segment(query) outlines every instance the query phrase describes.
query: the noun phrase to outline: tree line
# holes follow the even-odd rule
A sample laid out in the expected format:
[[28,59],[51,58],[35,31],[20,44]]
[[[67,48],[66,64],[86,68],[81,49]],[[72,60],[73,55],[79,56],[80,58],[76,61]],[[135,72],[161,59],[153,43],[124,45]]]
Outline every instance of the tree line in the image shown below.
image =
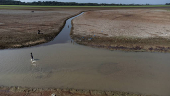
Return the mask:
[[[148,4],[117,4],[111,3],[113,4],[100,3],[102,4],[94,3],[83,3],[69,2],[64,2],[50,1],[45,1],[31,2],[24,2],[13,0],[0,0],[0,5],[35,5],[50,6],[135,6],[146,5],[150,5]],[[165,5],[170,5],[170,3],[166,3]]]
[[21,1],[8,0],[0,0],[0,5],[20,5]]

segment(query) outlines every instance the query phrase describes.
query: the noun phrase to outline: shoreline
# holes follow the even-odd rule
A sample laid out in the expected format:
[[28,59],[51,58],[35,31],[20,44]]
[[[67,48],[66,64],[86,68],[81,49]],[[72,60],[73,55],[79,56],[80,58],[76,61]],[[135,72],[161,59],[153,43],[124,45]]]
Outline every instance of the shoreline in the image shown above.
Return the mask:
[[[60,27],[59,27],[57,31],[53,31],[47,34],[40,35],[36,34],[37,35],[33,34],[32,33],[32,37],[37,36],[32,40],[27,40],[27,42],[23,41],[25,42],[20,42],[12,44],[4,44],[6,43],[1,44],[0,49],[13,49],[20,48],[29,47],[45,43],[52,41],[61,31],[65,25],[66,21],[70,18],[75,16],[83,12],[87,12],[94,11],[96,10],[87,10],[83,9],[85,10],[79,10],[79,12],[66,18],[62,23]],[[96,39],[95,42],[87,44],[87,41],[83,42],[82,41],[80,42],[74,38],[79,38],[84,37],[89,38],[93,37],[92,35],[82,36],[78,34],[74,35],[73,34],[74,26],[72,26],[70,34],[70,37],[74,40],[79,44],[80,44],[93,47],[98,48],[102,48],[104,47],[105,49],[114,50],[120,50],[131,51],[135,51],[130,49],[134,49],[136,50],[136,48],[131,47],[123,46],[120,44],[112,44],[115,46],[111,46],[106,44],[107,45],[101,44],[97,44],[98,41],[96,40],[102,39],[100,38],[106,39],[106,38],[104,37],[99,37],[101,36],[94,38]],[[141,50],[139,47],[140,50],[137,50],[138,51],[142,51],[143,53],[143,51],[160,52],[160,51],[165,52],[170,51],[168,47],[166,46],[160,46],[154,47],[156,46],[150,46],[149,50],[148,48],[142,48],[141,46]],[[72,25],[74,25],[73,22],[74,21],[71,21]],[[109,41],[110,39],[111,38],[107,38]],[[136,8],[139,9],[141,8]],[[152,38],[155,39],[157,38]],[[163,39],[165,38],[160,38]],[[117,38],[116,36],[115,38]],[[166,39],[165,41],[167,41]],[[95,43],[96,42],[96,45]],[[114,48],[111,48],[112,47]],[[155,48],[152,48],[153,47]]]
[[127,92],[115,91],[109,91],[93,90],[88,90],[80,89],[64,88],[36,88],[26,87],[14,86],[10,87],[0,86],[0,95],[3,96],[7,96],[5,95],[10,96],[74,96],[72,95],[81,96],[145,96],[147,95],[143,95],[138,93]]
[[49,33],[50,34],[46,34],[40,35],[42,34],[37,34],[34,36],[41,36],[33,40],[30,39],[28,42],[24,42],[11,45],[6,45],[8,46],[4,45],[2,45],[1,44],[0,49],[11,49],[20,48],[29,47],[37,45],[44,43],[46,43],[52,41],[61,31],[64,27],[66,23],[67,20],[80,14],[85,11],[81,11],[77,13],[66,18],[58,29],[58,31]]
[[[169,32],[169,28],[166,26],[169,24],[168,21],[162,20],[163,16],[163,15],[153,18],[152,19],[152,14],[147,12],[152,12],[155,14],[161,14],[161,12],[165,14],[165,16],[170,13],[164,13],[167,11],[161,10],[162,11],[152,10],[139,10],[140,12],[142,13],[135,13],[138,9],[134,10],[129,10],[125,11],[119,10],[110,10],[102,11],[104,10],[98,11],[89,11],[77,18],[73,19],[72,24],[71,34],[70,32],[71,37],[75,42],[79,44],[96,48],[102,48],[112,50],[132,51],[135,52],[170,52],[170,40],[168,36],[170,36],[168,32]],[[139,16],[140,14],[144,14],[140,17]],[[104,18],[107,16],[111,16],[107,18]],[[149,26],[147,26],[143,24],[147,24]],[[104,15],[101,14],[105,14],[107,15],[106,16]],[[130,21],[125,21],[128,20]],[[162,24],[161,26],[159,25]],[[102,27],[97,27],[100,26]]]
[[169,41],[170,43],[170,39],[160,38],[148,38],[142,39],[144,38],[132,38],[118,37],[114,37],[110,38],[106,37],[99,37],[95,36],[97,37],[92,36],[88,35],[90,36],[73,35],[71,33],[71,37],[74,41],[75,42],[79,44],[96,48],[102,48],[107,49],[112,51],[115,50],[129,51],[136,52],[163,52],[167,53],[165,52],[170,52],[170,48],[169,45],[170,47]]

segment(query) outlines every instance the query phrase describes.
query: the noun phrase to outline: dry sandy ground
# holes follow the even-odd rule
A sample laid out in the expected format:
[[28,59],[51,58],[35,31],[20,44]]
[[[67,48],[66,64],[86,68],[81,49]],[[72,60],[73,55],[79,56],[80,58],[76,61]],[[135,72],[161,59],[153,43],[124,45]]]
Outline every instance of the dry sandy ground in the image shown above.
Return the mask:
[[75,19],[73,23],[74,25],[74,34],[85,35],[92,35],[110,37],[117,36],[136,37],[146,38],[151,37],[160,37],[169,38],[170,36],[170,11],[164,10],[155,10],[139,9],[133,10],[135,9],[131,10],[109,10],[93,11],[87,12]]
[[[115,8],[110,8],[104,7],[98,8],[82,7],[78,8],[70,7],[45,7],[16,7],[11,6],[3,9],[0,8],[0,49],[12,48],[25,47],[31,46],[50,41],[55,38],[55,37],[60,31],[63,27],[66,20],[67,19],[78,14],[83,11],[92,10],[102,10],[117,9]],[[42,30],[40,31],[45,34],[42,35],[37,35],[38,30]]]
[[[170,49],[168,49],[169,45],[169,39],[167,42],[167,38],[168,40],[170,36],[170,11],[166,10],[154,9],[130,9],[124,10],[126,9],[120,10],[108,10],[92,11],[86,12],[82,15],[73,20],[74,27],[72,31],[72,37],[75,37],[92,38],[96,40],[91,40],[91,44],[88,40],[83,40],[82,39],[80,43],[78,39],[77,42],[82,44],[96,46],[107,46],[119,48],[120,47],[127,49],[129,48],[133,49],[137,47],[137,49],[144,49],[146,50],[150,48],[153,49],[157,47],[155,46],[159,46],[154,50],[159,50],[158,47],[167,47],[162,50],[166,49],[166,51]],[[98,40],[98,44],[95,44],[96,41],[97,43],[97,39],[101,39],[102,38],[104,43],[102,43],[102,40]],[[161,43],[165,41],[166,41],[166,44],[161,45],[163,44]],[[106,41],[108,43],[109,41],[113,41],[106,45]],[[134,47],[129,47],[129,46],[133,46]],[[156,44],[153,42],[157,42]],[[142,44],[138,44],[141,43],[142,41]],[[149,45],[147,45],[148,42]],[[150,46],[151,43],[152,46]],[[109,40],[106,39],[108,38]],[[154,39],[157,38],[156,40]],[[124,40],[121,39],[126,39]]]
[[[161,15],[162,16],[163,16],[168,13],[164,11],[155,11],[155,15],[153,16],[152,11],[143,11],[143,9],[148,9],[146,8],[134,8],[139,10],[134,11],[133,8],[127,8],[130,9],[129,11],[125,10],[126,8],[103,7],[99,8],[89,8],[91,7],[83,8],[84,7],[78,8],[47,8],[43,7],[38,8],[22,7],[23,8],[17,7],[9,7],[11,8],[4,9],[0,9],[0,49],[11,48],[26,47],[31,46],[50,41],[58,34],[64,25],[65,20],[83,11],[94,10],[104,10],[102,11],[88,12],[83,15],[74,21],[75,25],[74,32],[80,32],[77,34],[84,35],[85,33],[82,32],[86,32],[86,35],[88,34],[92,36],[94,34],[97,36],[111,37],[120,35],[123,33],[125,37],[126,36],[133,33],[133,36],[141,36],[136,33],[131,31],[135,31],[138,30],[138,34],[139,32],[141,35],[144,29],[145,33],[149,33],[145,36],[147,37],[155,35],[156,36],[160,34],[165,37],[169,36],[168,31],[169,33],[168,23],[166,26],[164,22],[167,18],[169,18],[167,14],[163,21],[164,25],[158,23],[159,21],[163,22],[161,20],[157,20],[154,25],[150,25],[145,23],[147,22],[142,22],[143,18],[141,14],[149,12],[148,16],[144,16],[146,20],[145,21],[149,20],[148,19],[147,17],[153,17],[159,19],[162,19]],[[158,26],[160,29],[156,32],[158,32],[154,34],[149,30],[155,30],[153,29]],[[40,31],[45,34],[42,35],[37,35],[37,30],[42,30]],[[140,24],[137,25],[133,22],[139,22],[140,20]],[[134,18],[138,19],[140,19],[138,21],[134,21]],[[148,29],[147,26],[152,27],[152,29]],[[126,35],[124,32],[127,30]],[[136,28],[130,28],[134,26]],[[153,8],[148,8],[151,9],[155,9]],[[113,11],[108,11],[108,10],[112,10]],[[110,22],[110,21],[114,21],[115,22]],[[125,26],[125,25],[129,25],[130,26]],[[160,28],[162,25],[163,27]],[[34,10],[34,12],[31,11]],[[164,8],[167,9],[169,8]],[[137,12],[140,11],[139,13]],[[162,32],[163,29],[163,34]]]
[[[74,10],[70,9],[64,10],[59,9],[61,10],[51,10],[53,11],[45,10],[36,10],[33,12],[30,10],[0,10],[0,48],[8,48],[19,47],[35,45],[36,44],[46,42],[52,39],[57,35],[64,24],[64,21],[68,18],[75,15],[80,13],[80,10]],[[37,34],[38,30],[42,30],[40,31],[44,34],[38,35]]]

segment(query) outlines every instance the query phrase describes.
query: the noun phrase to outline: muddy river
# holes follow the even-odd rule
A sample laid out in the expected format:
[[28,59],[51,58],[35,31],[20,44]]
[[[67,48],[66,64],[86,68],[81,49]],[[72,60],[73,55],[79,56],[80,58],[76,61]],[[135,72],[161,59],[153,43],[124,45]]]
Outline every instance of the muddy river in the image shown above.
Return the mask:
[[[71,26],[71,19],[67,20],[66,24],[62,32],[55,38],[54,42],[51,42],[44,44],[28,48],[14,49],[10,49],[0,50],[0,85],[9,86],[15,86],[40,87],[44,88],[48,87],[67,88],[89,89],[106,90],[110,90],[125,91],[145,94],[160,95],[170,95],[170,53],[162,53],[140,52],[133,52],[115,51],[111,51],[103,49],[93,48],[76,44],[71,43],[69,35]],[[31,57],[30,54],[32,51],[34,58],[37,62],[33,63],[30,61]]]

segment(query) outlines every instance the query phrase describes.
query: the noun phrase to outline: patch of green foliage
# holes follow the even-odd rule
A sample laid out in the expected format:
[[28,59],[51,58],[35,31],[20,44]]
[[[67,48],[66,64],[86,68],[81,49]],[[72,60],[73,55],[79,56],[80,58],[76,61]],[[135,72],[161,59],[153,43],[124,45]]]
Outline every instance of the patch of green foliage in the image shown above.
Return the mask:
[[0,5],[0,8],[4,7],[2,8],[11,7],[170,7],[170,5],[148,5],[134,6],[47,6],[33,5]]
[[0,5],[0,10],[3,9],[20,9],[18,10],[23,9],[35,9],[39,8],[37,9],[44,8],[56,8],[63,7],[68,8],[66,7],[70,8],[68,7],[77,8],[81,8],[79,7],[84,8],[143,8],[147,7],[145,8],[153,7],[162,8],[160,7],[165,7],[169,8],[170,6],[170,5],[151,5],[137,6],[48,6],[34,5]]

